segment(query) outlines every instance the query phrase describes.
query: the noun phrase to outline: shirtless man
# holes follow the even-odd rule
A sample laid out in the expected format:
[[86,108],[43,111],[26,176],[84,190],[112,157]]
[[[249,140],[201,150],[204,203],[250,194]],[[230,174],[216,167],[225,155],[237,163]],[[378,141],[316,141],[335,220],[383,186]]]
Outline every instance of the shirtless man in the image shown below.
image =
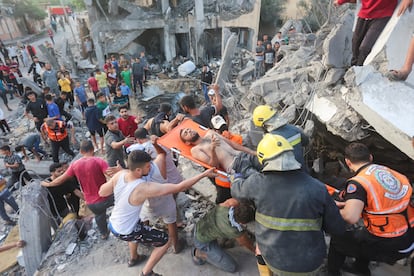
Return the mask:
[[233,171],[241,172],[240,170],[236,170],[235,166],[240,164],[243,160],[251,161],[256,165],[255,158],[257,161],[256,152],[248,148],[233,142],[223,137],[211,130],[206,133],[204,137],[201,137],[196,130],[189,128],[183,128],[180,132],[180,137],[183,142],[189,145],[194,145],[191,150],[191,153],[194,158],[207,164],[214,167],[220,168],[229,173]]

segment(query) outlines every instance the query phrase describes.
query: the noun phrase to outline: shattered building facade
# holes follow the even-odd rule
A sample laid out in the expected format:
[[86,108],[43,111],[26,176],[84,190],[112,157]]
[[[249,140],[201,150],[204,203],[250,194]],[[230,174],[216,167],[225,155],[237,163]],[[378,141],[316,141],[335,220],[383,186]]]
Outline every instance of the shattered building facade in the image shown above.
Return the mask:
[[251,50],[255,47],[258,34],[261,0],[250,0],[246,1],[238,0],[227,1],[205,0],[137,0],[133,1],[119,0],[102,1],[98,0],[85,0],[88,10],[90,25],[90,34],[94,43],[99,64],[103,65],[105,55],[113,53],[122,53],[134,56],[145,50],[147,54],[162,60],[170,61],[177,56],[192,57],[196,64],[200,64],[214,57],[220,57],[222,50],[222,42],[229,30],[238,34],[238,46]]

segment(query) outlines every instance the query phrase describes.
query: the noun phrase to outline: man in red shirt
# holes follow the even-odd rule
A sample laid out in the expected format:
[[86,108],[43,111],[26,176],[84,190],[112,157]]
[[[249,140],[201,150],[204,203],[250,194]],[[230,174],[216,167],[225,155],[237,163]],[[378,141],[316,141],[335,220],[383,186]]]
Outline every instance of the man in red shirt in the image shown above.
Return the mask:
[[94,72],[91,72],[87,82],[88,82],[89,89],[92,91],[96,99],[96,95],[99,91],[98,83],[94,75]]
[[[352,40],[352,50],[353,54],[351,64],[352,65],[362,66],[366,58],[369,54],[376,41],[388,22],[398,4],[398,0],[361,0],[361,8],[358,14],[357,24],[356,25]],[[414,0],[402,0],[398,14],[399,15],[403,14],[407,9],[411,9]],[[335,0],[334,5],[341,5],[345,3],[356,3],[356,0]]]
[[[140,121],[140,119],[128,114],[128,110],[126,106],[121,106],[120,108],[119,106],[120,119],[119,117],[117,121],[118,123],[119,129],[125,137],[134,137],[135,130],[136,130]],[[126,148],[130,145],[126,143],[125,148]]]
[[106,213],[107,208],[114,204],[114,196],[104,197],[99,196],[99,189],[106,181],[106,176],[112,168],[109,168],[106,161],[98,157],[94,157],[94,147],[91,141],[85,140],[80,143],[80,153],[84,156],[71,164],[66,172],[52,181],[48,182],[42,181],[41,186],[50,187],[61,185],[67,180],[73,177],[77,178],[81,186],[87,206],[95,215],[95,220],[101,235],[101,239],[107,239],[109,234],[107,226]]

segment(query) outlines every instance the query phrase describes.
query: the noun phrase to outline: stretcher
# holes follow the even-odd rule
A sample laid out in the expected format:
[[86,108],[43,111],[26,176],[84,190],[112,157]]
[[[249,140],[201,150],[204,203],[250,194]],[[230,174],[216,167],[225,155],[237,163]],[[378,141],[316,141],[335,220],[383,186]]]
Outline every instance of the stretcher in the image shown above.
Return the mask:
[[[159,144],[168,148],[172,151],[206,168],[211,168],[212,166],[196,159],[192,156],[191,151],[192,146],[185,143],[181,140],[180,136],[180,132],[182,129],[189,128],[196,130],[201,137],[204,137],[209,129],[205,127],[198,124],[190,119],[184,119],[182,123],[177,126],[167,133],[158,139],[158,144]],[[224,176],[228,177],[230,175],[225,172],[220,170],[216,170],[216,172]]]

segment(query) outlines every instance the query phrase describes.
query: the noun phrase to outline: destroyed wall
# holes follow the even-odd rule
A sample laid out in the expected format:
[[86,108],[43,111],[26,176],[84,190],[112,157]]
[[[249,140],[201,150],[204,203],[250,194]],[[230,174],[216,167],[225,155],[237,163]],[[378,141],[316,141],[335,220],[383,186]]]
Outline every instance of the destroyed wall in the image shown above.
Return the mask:
[[[234,28],[247,30],[247,34],[240,32],[243,42],[248,37],[246,47],[253,49],[258,31],[261,0],[208,1],[194,0],[170,1],[166,0],[160,1],[137,1],[133,2],[122,0],[108,2],[100,1],[86,1],[91,25],[91,33],[95,46],[98,63],[102,66],[104,62],[104,55],[112,53],[123,53],[134,55],[145,49],[147,53],[152,56],[162,55],[165,60],[170,61],[180,54],[186,54],[188,58],[193,58],[196,62],[201,64],[211,58],[214,51],[210,51],[209,47],[215,47],[212,42],[220,43],[220,40],[212,40],[211,35],[222,28]],[[159,42],[158,53],[152,46],[151,40]],[[148,38],[144,35],[148,29],[153,37]]]
[[[387,164],[413,178],[414,174],[410,159],[414,159],[414,153],[411,143],[411,138],[414,134],[413,112],[414,94],[410,83],[392,83],[382,75],[390,68],[389,64],[393,63],[395,52],[390,43],[385,43],[372,63],[376,69],[370,66],[350,68],[352,32],[356,12],[347,6],[335,10],[330,19],[315,35],[296,33],[287,46],[283,45],[280,51],[285,57],[263,77],[253,82],[248,90],[242,88],[245,82],[252,78],[254,67],[253,62],[239,73],[237,84],[241,91],[245,91],[243,98],[239,101],[250,114],[258,104],[269,104],[291,114],[291,122],[303,127],[317,125],[327,130],[330,134],[324,134],[321,128],[314,130],[314,142],[321,137],[331,139],[327,143],[335,144],[339,153],[350,141],[362,141],[375,151],[376,162]],[[398,19],[408,24],[406,20],[412,24],[414,20],[405,18],[413,16],[409,13]],[[405,38],[407,44],[411,35],[406,34],[398,37],[397,41]],[[400,34],[402,29],[394,27]],[[400,68],[401,63],[392,68]],[[312,128],[305,130],[312,133]],[[391,40],[392,34],[387,34]]]

